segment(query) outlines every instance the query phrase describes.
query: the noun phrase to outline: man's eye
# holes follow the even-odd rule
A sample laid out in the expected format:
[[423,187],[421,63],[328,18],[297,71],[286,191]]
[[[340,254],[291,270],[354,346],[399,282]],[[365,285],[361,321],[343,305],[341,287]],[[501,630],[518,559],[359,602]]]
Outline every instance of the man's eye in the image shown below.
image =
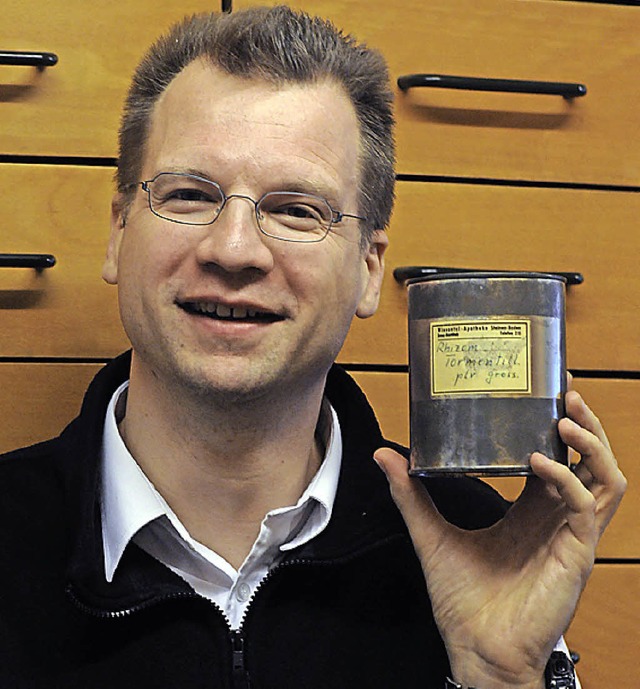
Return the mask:
[[311,206],[300,204],[296,204],[294,205],[289,205],[274,209],[274,213],[288,216],[292,218],[319,218],[321,215],[319,211]]
[[188,188],[182,188],[169,191],[164,197],[164,200],[170,200],[200,202],[215,202],[215,199],[211,195],[206,193],[201,190]]
[[280,222],[285,223],[305,223],[305,225],[311,223],[318,224],[316,223],[324,224],[330,221],[327,211],[313,204],[296,202],[296,203],[281,204],[269,210],[269,214]]

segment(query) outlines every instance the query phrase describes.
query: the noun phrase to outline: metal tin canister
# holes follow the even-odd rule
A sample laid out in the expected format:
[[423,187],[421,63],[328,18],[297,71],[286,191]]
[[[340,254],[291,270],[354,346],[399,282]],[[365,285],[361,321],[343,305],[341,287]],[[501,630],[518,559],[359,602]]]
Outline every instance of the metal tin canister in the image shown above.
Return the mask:
[[540,273],[468,273],[436,274],[408,282],[411,459],[409,472],[414,475],[454,475],[501,476],[530,474],[529,456],[537,450],[558,462],[567,463],[567,449],[559,436],[557,424],[564,414],[564,395],[566,391],[565,280],[562,276]]

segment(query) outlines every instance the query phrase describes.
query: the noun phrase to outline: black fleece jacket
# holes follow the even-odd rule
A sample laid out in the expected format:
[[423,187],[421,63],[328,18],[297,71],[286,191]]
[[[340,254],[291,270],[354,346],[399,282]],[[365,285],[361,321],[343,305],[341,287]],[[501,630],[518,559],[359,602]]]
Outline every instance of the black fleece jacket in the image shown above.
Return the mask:
[[[130,544],[111,584],[105,581],[100,521],[99,467],[104,416],[113,390],[128,377],[130,356],[126,353],[106,366],[90,385],[79,416],[57,438],[0,457],[0,688],[85,689],[117,688],[241,689],[334,689],[352,687],[367,689],[441,689],[449,668],[445,650],[432,616],[423,577],[404,524],[390,497],[386,480],[372,460],[373,451],[383,445],[394,445],[383,439],[373,413],[360,389],[342,369],[333,367],[325,390],[340,419],[344,447],[343,464],[332,518],[326,530],[312,541],[289,553],[259,586],[239,631],[232,633],[220,609],[193,592],[183,580],[137,547]],[[493,523],[505,512],[505,503],[481,482],[464,479],[436,479],[425,483],[446,518],[465,528],[479,528]]]

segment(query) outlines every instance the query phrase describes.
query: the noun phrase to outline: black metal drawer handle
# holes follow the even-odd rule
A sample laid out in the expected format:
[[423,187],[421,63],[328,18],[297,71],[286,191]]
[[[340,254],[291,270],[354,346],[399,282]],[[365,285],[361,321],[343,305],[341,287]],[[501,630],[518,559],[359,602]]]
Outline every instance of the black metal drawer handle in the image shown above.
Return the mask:
[[[393,276],[398,283],[402,284],[411,279],[440,274],[463,273],[486,272],[518,272],[516,271],[489,271],[481,269],[456,268],[448,267],[416,266],[402,266],[394,269]],[[584,277],[581,273],[577,272],[543,271],[552,275],[558,275],[565,278],[568,285],[579,285],[584,281]]]
[[53,267],[56,263],[56,257],[50,254],[0,254],[0,268],[30,268],[40,270]]
[[572,98],[586,95],[588,89],[584,84],[506,79],[483,78],[433,74],[412,74],[401,76],[397,80],[398,87],[404,91],[416,87],[430,87],[482,91],[521,93],[552,95],[561,96],[565,98]]
[[58,57],[55,53],[35,51],[8,51],[0,50],[0,65],[34,66],[43,68],[54,66],[58,61]]

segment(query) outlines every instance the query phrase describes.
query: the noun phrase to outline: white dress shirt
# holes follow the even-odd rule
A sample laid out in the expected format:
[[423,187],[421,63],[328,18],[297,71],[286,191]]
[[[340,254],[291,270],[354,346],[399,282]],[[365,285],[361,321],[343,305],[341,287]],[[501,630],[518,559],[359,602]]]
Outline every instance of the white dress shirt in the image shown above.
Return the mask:
[[217,604],[225,614],[232,628],[238,628],[255,589],[271,568],[279,562],[287,551],[307,542],[320,533],[329,522],[336,493],[342,454],[342,440],[337,415],[328,402],[324,403],[321,415],[320,434],[326,449],[323,461],[316,475],[295,505],[272,510],[263,519],[259,534],[244,562],[237,570],[222,557],[194,539],[130,454],[118,430],[117,423],[123,416],[128,381],[116,390],[108,407],[104,427],[102,477],[102,526],[106,579],[111,582],[126,547],[132,541],[184,579],[196,592]]
[[[194,539],[130,454],[119,432],[117,424],[124,416],[128,380],[114,392],[108,407],[104,425],[102,475],[102,528],[106,579],[111,582],[127,544],[132,541],[184,579],[197,593],[212,601],[224,612],[232,629],[239,628],[254,591],[271,568],[279,562],[287,551],[308,542],[324,530],[330,520],[336,493],[342,458],[342,441],[339,420],[333,407],[325,400],[321,414],[320,435],[326,449],[323,461],[318,471],[296,504],[270,511],[262,521],[259,535],[238,571],[222,557]],[[569,654],[565,641],[561,638],[555,648]],[[575,688],[582,689],[578,680]]]

